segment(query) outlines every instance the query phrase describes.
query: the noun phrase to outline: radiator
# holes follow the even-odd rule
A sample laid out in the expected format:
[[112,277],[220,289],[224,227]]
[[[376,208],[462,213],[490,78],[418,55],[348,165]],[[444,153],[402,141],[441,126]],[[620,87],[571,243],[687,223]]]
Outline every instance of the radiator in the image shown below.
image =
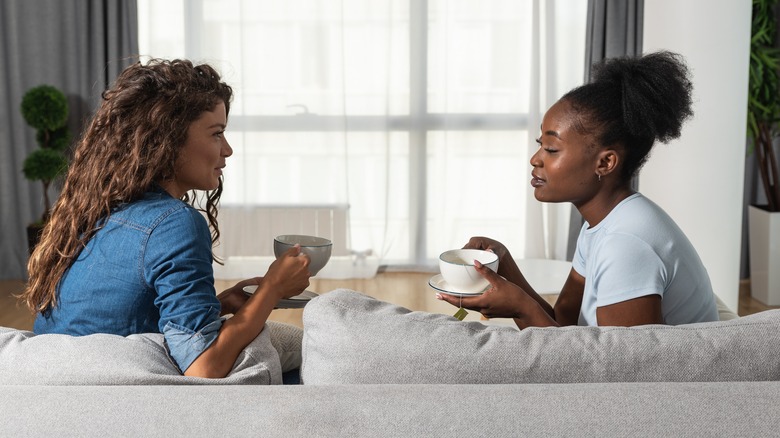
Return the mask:
[[348,255],[348,204],[324,204],[322,205],[224,205],[219,208],[218,220],[221,236],[218,244],[214,249],[217,256],[224,260],[230,257],[273,257],[273,245],[274,237],[284,234],[299,234],[312,235],[326,238],[333,241],[332,256]]
[[349,204],[325,204],[323,205],[222,205],[219,210],[218,220],[221,234],[219,243],[214,248],[215,255],[225,263],[213,263],[215,279],[224,280],[244,279],[264,275],[274,260],[273,247],[274,237],[283,234],[301,234],[314,235],[330,239],[333,243],[331,261],[316,275],[321,279],[371,278],[376,275],[380,261],[372,249],[352,250],[349,232]]

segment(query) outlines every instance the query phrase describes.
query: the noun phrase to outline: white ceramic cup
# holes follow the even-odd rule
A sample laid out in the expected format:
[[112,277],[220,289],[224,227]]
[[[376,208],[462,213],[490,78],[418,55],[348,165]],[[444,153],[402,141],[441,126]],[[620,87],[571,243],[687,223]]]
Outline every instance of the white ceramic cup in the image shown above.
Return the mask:
[[475,259],[495,272],[497,272],[498,265],[498,257],[495,253],[488,251],[473,249],[454,249],[442,253],[439,257],[439,266],[442,277],[446,283],[461,292],[478,293],[487,287],[489,283],[476,269],[474,265]]
[[280,235],[275,237],[273,246],[275,257],[279,258],[286,252],[296,244],[300,244],[302,252],[308,255],[310,259],[310,263],[308,267],[310,274],[314,276],[327,264],[330,258],[332,249],[332,242],[328,239],[316,236],[302,235]]

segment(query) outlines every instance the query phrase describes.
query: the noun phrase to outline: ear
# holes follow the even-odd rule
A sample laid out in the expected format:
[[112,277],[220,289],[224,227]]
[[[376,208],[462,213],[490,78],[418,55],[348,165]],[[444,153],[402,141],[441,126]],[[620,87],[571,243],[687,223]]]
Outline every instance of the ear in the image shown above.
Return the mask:
[[619,164],[621,164],[621,158],[619,154],[615,149],[608,148],[599,152],[597,155],[598,160],[597,165],[596,174],[603,177],[612,173],[617,169]]

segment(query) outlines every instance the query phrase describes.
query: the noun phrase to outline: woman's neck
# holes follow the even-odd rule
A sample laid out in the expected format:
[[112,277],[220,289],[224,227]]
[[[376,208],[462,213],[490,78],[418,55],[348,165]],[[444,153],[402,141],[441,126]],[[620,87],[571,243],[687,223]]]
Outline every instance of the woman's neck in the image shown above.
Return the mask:
[[588,202],[582,205],[575,205],[584,220],[587,221],[590,227],[596,226],[621,202],[636,192],[628,186],[624,186],[613,190],[602,190],[593,198]]

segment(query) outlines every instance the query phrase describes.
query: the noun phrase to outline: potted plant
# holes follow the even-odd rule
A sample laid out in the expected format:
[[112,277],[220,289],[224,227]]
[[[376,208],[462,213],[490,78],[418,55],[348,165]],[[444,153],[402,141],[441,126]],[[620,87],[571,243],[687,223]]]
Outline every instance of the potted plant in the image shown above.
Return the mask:
[[59,176],[63,175],[67,167],[67,160],[64,153],[70,143],[70,133],[67,126],[68,108],[67,98],[61,90],[49,85],[40,85],[29,90],[24,94],[21,104],[21,113],[26,122],[36,130],[36,140],[40,147],[28,155],[23,164],[23,175],[30,181],[41,181],[43,186],[44,208],[41,218],[27,227],[29,249],[31,253],[39,237],[44,224],[48,217],[51,206],[49,195],[49,189],[51,185]]
[[751,295],[756,299],[768,305],[780,305],[780,249],[780,187],[777,156],[774,147],[774,141],[778,136],[778,121],[780,117],[780,78],[777,71],[780,66],[780,50],[777,46],[776,36],[777,22],[775,11],[777,0],[753,0],[748,102],[748,131],[750,135],[752,153],[755,153],[761,180],[767,200],[767,206],[750,205],[748,213],[749,217],[751,288]]

